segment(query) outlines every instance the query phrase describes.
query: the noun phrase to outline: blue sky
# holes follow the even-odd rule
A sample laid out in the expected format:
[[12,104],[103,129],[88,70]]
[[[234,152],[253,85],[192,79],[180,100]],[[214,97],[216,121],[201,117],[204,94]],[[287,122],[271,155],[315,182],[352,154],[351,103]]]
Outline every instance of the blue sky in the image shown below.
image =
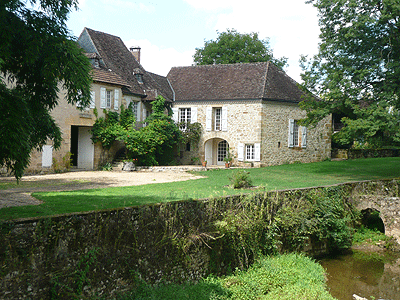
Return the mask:
[[172,66],[186,66],[194,64],[192,57],[196,48],[204,47],[204,40],[215,40],[217,36],[217,31],[222,32],[229,28],[243,33],[258,32],[261,39],[269,38],[271,47],[276,57],[285,56],[289,58],[289,66],[284,70],[295,80],[300,81],[300,69],[298,61],[301,54],[308,55],[317,54],[319,29],[316,9],[311,4],[304,4],[305,0],[203,0],[83,0],[79,1],[79,10],[71,13],[67,25],[75,36],[79,36],[84,27],[104,32],[121,37],[128,48],[137,45],[141,47],[141,63],[146,70],[165,76]]

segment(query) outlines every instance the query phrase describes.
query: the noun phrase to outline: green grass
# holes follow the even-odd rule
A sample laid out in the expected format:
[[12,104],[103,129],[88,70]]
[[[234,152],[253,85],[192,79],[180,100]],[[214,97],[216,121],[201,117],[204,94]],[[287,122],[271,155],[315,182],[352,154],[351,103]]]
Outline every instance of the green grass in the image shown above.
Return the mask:
[[389,241],[391,238],[380,232],[376,230],[369,229],[364,227],[360,227],[354,234],[353,239],[353,244],[356,245],[361,245],[365,243],[373,245],[376,245],[377,243]]
[[212,299],[216,300],[231,299],[263,299],[267,300],[271,299],[290,300],[294,299],[321,300],[335,300],[327,291],[323,267],[311,259],[302,255],[296,254],[287,254],[274,257],[264,257],[259,260],[246,271],[237,271],[234,275],[218,278],[212,277],[202,280],[197,284],[190,284],[178,285],[174,284],[152,287],[143,282],[139,283],[132,293],[128,293],[117,298],[121,300],[138,299],[172,299],[176,300],[185,299],[194,299],[201,300]]
[[[46,192],[36,193],[32,195],[45,203],[35,206],[12,207],[0,209],[0,220],[31,217],[115,208],[190,199],[195,199],[251,192],[250,190],[235,190],[229,187],[229,178],[235,170],[231,169],[219,169],[195,173],[208,177],[200,179],[187,181],[137,186],[58,192]],[[343,161],[326,161],[317,163],[284,165],[261,168],[247,169],[254,185],[260,190],[276,190],[329,185],[351,181],[383,179],[400,177],[400,158],[374,158]]]

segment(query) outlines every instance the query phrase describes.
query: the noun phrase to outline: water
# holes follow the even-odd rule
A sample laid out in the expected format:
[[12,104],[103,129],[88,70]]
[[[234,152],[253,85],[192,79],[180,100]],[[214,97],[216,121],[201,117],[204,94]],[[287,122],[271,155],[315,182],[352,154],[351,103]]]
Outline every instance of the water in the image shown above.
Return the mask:
[[400,300],[400,254],[389,252],[367,252],[356,250],[346,255],[337,256],[333,258],[327,258],[320,261],[321,265],[327,270],[328,287],[331,295],[340,300],[354,300],[353,294],[370,299],[383,299]]

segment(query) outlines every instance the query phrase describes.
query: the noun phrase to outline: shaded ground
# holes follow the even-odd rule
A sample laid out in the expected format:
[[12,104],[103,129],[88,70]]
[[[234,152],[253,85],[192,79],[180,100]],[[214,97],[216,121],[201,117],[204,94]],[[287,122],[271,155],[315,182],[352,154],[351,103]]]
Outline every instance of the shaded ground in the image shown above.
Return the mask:
[[[15,206],[32,205],[37,205],[42,202],[31,196],[33,192],[75,190],[100,188],[122,186],[130,186],[155,183],[159,183],[188,180],[201,178],[200,176],[196,176],[189,173],[176,170],[159,172],[145,172],[101,171],[83,171],[44,175],[26,176],[23,177],[19,186],[4,189],[0,189],[0,208]],[[0,186],[9,184],[16,183],[15,178],[9,177],[0,178]]]

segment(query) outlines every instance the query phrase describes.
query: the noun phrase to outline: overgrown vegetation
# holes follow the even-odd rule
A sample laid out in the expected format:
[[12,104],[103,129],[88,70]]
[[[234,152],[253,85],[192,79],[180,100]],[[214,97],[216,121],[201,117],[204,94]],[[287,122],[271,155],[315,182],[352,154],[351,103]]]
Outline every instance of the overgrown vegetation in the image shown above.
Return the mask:
[[260,259],[246,271],[236,271],[235,274],[225,277],[209,277],[196,284],[191,284],[177,285],[173,284],[167,285],[160,285],[153,287],[140,280],[132,292],[116,297],[120,300],[137,299],[172,299],[176,300],[185,299],[203,300],[246,299],[278,299],[283,300],[304,299],[335,300],[326,289],[324,270],[321,266],[309,258],[298,254],[290,254],[274,257],[264,257]]
[[250,173],[245,170],[237,170],[239,171],[235,171],[229,178],[233,188],[236,189],[244,188],[248,188],[252,186],[252,181],[250,177]]

